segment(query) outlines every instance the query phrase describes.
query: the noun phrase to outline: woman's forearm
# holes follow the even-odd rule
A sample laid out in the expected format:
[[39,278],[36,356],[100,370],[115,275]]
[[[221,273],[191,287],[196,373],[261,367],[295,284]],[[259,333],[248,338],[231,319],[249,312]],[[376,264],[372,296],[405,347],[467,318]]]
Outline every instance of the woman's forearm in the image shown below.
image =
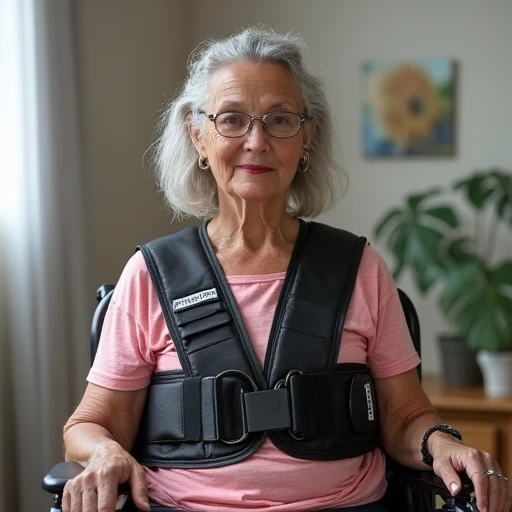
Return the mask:
[[78,462],[87,463],[93,455],[102,450],[109,450],[116,452],[120,449],[130,452],[137,432],[147,393],[145,389],[134,391],[114,391],[89,384],[87,388],[83,399],[64,427],[65,460],[73,460]]
[[426,396],[421,387],[415,370],[410,371],[393,377],[375,380],[380,418],[381,436],[383,447],[390,456],[406,466],[423,469],[427,466],[422,462],[421,447],[422,441],[426,431],[432,426],[443,422],[440,417]]
[[431,411],[427,409],[423,411],[406,421],[401,425],[396,427],[382,436],[383,447],[390,456],[405,466],[421,469],[428,467],[422,462],[421,447],[425,432],[432,426],[441,423],[441,419],[435,411]]

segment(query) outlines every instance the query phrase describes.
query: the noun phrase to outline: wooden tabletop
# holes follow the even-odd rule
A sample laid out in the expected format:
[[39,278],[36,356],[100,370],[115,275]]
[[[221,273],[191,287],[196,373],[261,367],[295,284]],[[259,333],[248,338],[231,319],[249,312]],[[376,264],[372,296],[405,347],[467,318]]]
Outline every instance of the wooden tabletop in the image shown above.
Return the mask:
[[439,409],[449,409],[455,411],[459,410],[485,412],[491,412],[512,413],[512,397],[492,398],[485,395],[482,386],[470,387],[455,387],[447,386],[439,376],[425,375],[422,380],[422,385],[427,395],[435,407]]

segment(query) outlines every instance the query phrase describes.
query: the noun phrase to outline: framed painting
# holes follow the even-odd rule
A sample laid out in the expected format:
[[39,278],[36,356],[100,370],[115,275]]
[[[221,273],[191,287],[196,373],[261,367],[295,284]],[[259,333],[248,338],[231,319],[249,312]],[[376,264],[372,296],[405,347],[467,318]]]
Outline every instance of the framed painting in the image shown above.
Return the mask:
[[455,138],[457,67],[456,61],[449,59],[430,59],[414,61],[371,61],[363,63],[363,155],[372,158],[418,156],[454,156],[456,149]]

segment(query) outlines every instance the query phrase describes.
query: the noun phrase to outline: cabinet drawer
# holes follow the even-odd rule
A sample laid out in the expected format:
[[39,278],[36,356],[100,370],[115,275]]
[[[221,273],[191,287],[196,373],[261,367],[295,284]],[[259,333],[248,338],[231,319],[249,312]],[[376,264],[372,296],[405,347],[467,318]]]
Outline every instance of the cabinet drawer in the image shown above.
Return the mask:
[[487,452],[494,456],[496,458],[498,458],[498,431],[496,427],[490,424],[457,420],[450,424],[461,433],[464,443],[468,445]]

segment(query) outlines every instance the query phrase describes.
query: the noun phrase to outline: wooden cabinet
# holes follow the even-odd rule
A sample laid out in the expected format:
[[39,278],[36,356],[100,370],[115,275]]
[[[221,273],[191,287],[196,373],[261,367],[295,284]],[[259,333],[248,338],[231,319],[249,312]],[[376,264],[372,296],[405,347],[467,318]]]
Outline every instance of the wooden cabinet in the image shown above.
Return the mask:
[[446,386],[440,377],[426,376],[423,379],[423,388],[444,421],[460,431],[466,444],[489,452],[497,459],[504,474],[512,475],[512,397],[502,398],[492,398],[485,396],[482,387],[457,388]]

